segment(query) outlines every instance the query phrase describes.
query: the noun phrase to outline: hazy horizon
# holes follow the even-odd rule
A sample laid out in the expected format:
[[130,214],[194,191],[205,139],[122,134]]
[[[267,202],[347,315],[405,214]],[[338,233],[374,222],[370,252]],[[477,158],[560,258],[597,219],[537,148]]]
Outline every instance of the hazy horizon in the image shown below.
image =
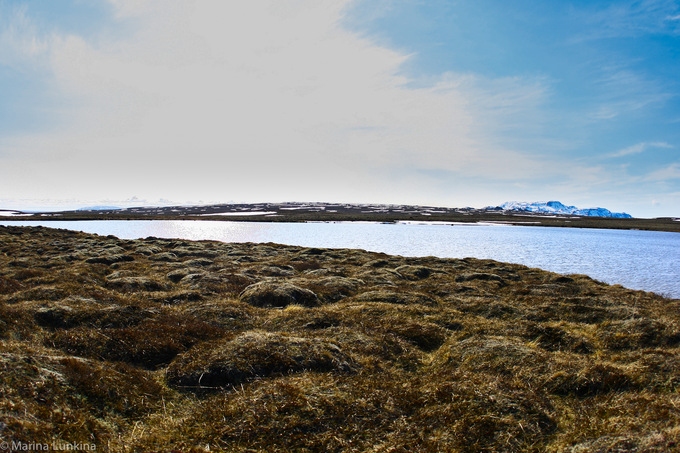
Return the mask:
[[[82,203],[75,200],[62,200],[61,204],[51,200],[44,200],[46,204],[23,205],[19,202],[12,202],[6,207],[0,203],[0,211],[13,211],[28,213],[53,212],[84,210],[107,210],[137,208],[153,208],[218,206],[223,205],[249,205],[253,206],[268,205],[285,205],[290,204],[303,206],[308,205],[318,205],[333,206],[337,205],[354,206],[402,206],[440,208],[444,209],[491,208],[502,205],[468,206],[416,205],[409,205],[390,203],[362,203],[340,202],[328,202],[316,200],[308,200],[304,201],[290,200],[275,202],[263,201],[250,203],[234,201],[207,203],[201,201],[197,202],[186,202],[182,203],[165,199],[147,200],[134,197],[127,200],[105,200],[97,204]],[[571,206],[567,203],[562,203],[568,207],[575,207],[579,209],[587,209],[606,208],[606,206]],[[536,200],[531,203],[546,203],[560,200]],[[613,214],[618,213],[610,210]]]
[[583,208],[601,207],[639,217],[680,216],[680,4],[674,0],[541,2],[537,0],[502,1],[320,0],[224,2],[216,0],[96,0],[90,1],[0,0],[0,209],[29,209],[34,206],[118,204],[126,199],[191,204],[309,201],[472,207],[495,206],[507,201],[558,201]]

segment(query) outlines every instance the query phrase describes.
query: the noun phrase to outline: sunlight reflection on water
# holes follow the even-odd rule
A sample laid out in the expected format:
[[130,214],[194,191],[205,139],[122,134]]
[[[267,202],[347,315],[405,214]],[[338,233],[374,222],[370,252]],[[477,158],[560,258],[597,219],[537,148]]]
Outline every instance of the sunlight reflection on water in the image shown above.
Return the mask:
[[617,283],[633,289],[642,289],[680,298],[680,234],[675,233],[644,231],[581,229],[499,225],[441,225],[354,223],[286,223],[207,221],[82,221],[74,222],[52,221],[40,222],[18,221],[4,222],[5,225],[38,225],[76,230],[103,235],[111,234],[124,239],[153,237],[232,242],[271,242],[309,247],[356,248],[405,256],[431,256],[457,258],[472,257],[517,263],[561,273],[580,273],[613,284]]

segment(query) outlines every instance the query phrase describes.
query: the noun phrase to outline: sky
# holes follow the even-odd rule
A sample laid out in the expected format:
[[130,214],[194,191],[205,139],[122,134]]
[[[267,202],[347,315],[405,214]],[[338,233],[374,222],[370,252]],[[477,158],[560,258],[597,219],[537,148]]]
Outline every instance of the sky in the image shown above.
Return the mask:
[[0,208],[69,207],[100,205],[187,204],[300,201],[405,204],[457,207],[495,206],[507,201],[560,201],[583,208],[602,207],[640,217],[680,216],[680,0],[566,0],[557,2],[538,0],[265,0],[0,0]]

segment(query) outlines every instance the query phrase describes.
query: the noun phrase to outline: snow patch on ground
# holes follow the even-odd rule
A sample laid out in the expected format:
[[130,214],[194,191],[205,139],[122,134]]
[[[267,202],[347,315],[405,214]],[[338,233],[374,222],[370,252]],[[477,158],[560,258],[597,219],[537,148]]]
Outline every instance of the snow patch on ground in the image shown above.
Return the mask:
[[239,212],[213,213],[205,214],[200,214],[200,216],[267,216],[278,213],[275,211],[241,211]]
[[28,213],[24,213],[17,211],[10,211],[0,210],[0,216],[11,217],[30,216],[34,214]]

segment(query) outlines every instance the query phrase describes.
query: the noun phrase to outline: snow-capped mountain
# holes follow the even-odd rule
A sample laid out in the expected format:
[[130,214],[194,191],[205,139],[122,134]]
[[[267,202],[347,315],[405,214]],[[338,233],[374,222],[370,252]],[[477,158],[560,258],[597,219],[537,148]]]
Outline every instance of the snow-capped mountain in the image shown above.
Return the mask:
[[626,213],[615,213],[603,208],[594,208],[580,209],[574,206],[567,206],[558,201],[538,202],[518,202],[514,201],[505,203],[495,208],[490,208],[506,211],[519,211],[554,214],[564,214],[584,216],[610,217],[619,218],[632,218],[632,216]]

